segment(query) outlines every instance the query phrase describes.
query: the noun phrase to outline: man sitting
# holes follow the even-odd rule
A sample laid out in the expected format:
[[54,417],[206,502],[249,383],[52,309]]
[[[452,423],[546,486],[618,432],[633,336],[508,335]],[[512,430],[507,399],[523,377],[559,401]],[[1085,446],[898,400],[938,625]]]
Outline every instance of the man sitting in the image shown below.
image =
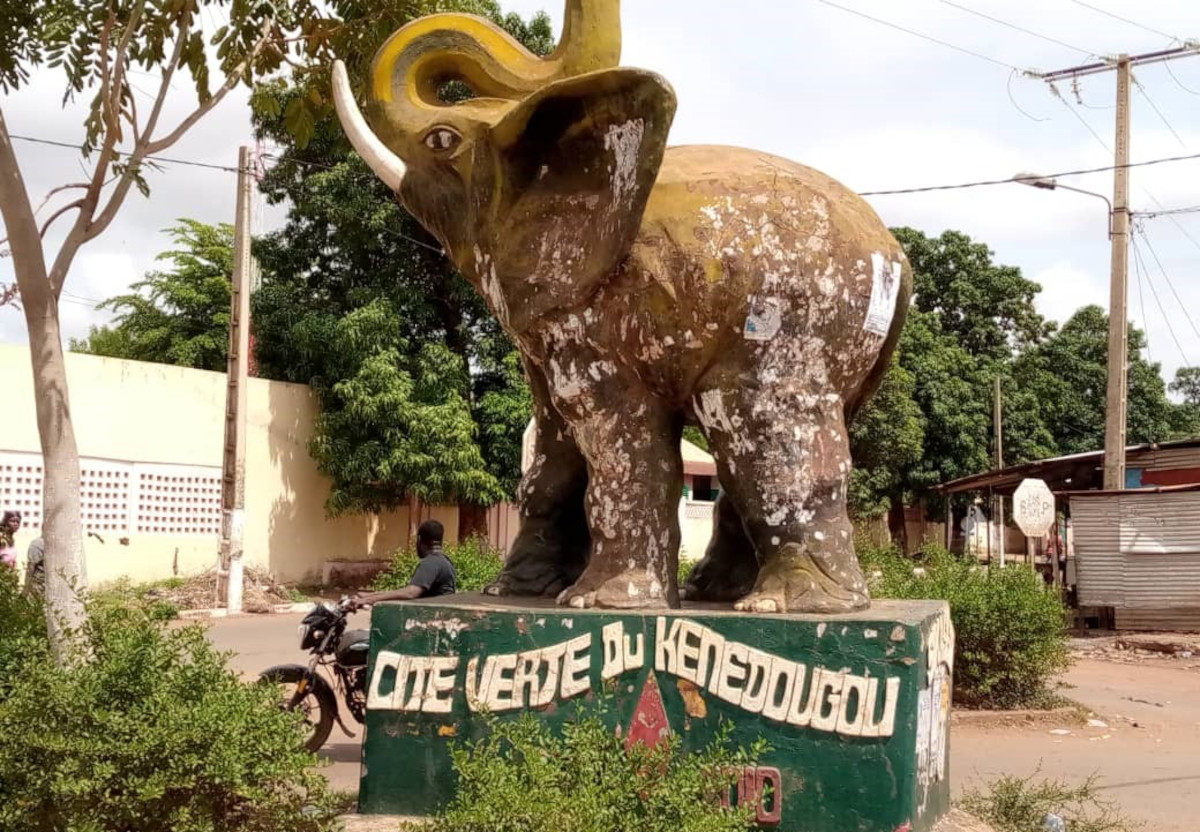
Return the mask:
[[417,551],[420,561],[408,585],[402,589],[357,595],[353,600],[356,608],[386,601],[405,600],[454,594],[456,590],[456,575],[454,567],[443,551],[444,527],[437,520],[427,520],[419,527],[417,537]]

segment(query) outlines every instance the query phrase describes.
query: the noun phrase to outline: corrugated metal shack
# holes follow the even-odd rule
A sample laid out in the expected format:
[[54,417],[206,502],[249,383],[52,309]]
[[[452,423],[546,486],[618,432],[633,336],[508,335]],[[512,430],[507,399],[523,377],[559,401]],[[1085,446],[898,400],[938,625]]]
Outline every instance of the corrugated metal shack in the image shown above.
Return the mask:
[[1004,500],[1027,478],[1044,479],[1059,499],[1059,509],[1069,520],[1066,573],[1080,608],[1110,608],[1117,629],[1172,630],[1200,630],[1200,438],[1127,448],[1126,492],[1102,491],[1104,452],[1100,451],[1032,462],[944,483],[937,489],[948,495],[972,493]]
[[1078,492],[1067,494],[1074,531],[1078,601],[1082,607],[1113,607],[1117,630],[1200,630],[1200,484],[1118,492]]

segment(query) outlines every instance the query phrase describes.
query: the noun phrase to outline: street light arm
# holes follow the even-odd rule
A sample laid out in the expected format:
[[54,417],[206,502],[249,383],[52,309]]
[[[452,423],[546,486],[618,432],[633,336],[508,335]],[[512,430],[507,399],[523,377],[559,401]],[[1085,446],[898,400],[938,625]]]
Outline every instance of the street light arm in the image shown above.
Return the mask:
[[1109,227],[1108,234],[1110,241],[1113,237],[1115,232],[1115,213],[1111,199],[1102,194],[1062,184],[1056,178],[1040,176],[1032,173],[1019,173],[1011,179],[1016,183],[1044,190],[1056,190],[1060,189],[1098,198],[1104,201],[1108,210]]
[[1108,207],[1110,218],[1114,211],[1111,200],[1106,196],[1102,194],[1077,188],[1059,183],[1055,188],[1071,191],[1077,193],[1091,196],[1103,200]]

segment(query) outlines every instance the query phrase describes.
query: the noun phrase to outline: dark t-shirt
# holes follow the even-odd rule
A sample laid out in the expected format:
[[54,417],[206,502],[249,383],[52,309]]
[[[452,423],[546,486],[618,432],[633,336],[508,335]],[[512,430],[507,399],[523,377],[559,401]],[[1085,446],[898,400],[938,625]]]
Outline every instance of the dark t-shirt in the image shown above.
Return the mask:
[[429,597],[453,594],[456,592],[456,574],[453,566],[449,559],[441,552],[433,552],[421,559],[409,583],[420,587],[423,591],[422,597]]

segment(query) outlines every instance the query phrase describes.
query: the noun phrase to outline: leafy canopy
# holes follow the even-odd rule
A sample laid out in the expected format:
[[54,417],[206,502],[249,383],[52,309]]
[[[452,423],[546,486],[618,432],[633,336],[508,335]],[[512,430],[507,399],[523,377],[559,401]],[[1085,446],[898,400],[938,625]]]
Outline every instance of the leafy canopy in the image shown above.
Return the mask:
[[[330,512],[380,511],[413,495],[427,502],[462,502],[487,505],[512,495],[519,481],[522,436],[531,414],[531,402],[518,355],[475,291],[440,251],[440,247],[405,211],[350,148],[325,97],[323,75],[300,75],[290,81],[259,86],[253,100],[257,134],[284,147],[260,185],[269,202],[288,204],[286,225],[255,244],[264,280],[253,301],[257,358],[262,375],[311,385],[320,397],[323,411],[310,449],[321,470],[333,479]],[[362,77],[376,47],[410,17],[434,11],[460,11],[482,15],[498,23],[535,53],[546,54],[554,45],[548,18],[542,13],[527,22],[487,0],[391,5],[389,15],[368,16],[370,4],[349,4],[343,10],[345,26],[361,39],[348,55],[351,77]]]
[[172,264],[170,269],[152,271],[131,286],[132,292],[111,298],[99,306],[117,313],[116,321],[110,326],[92,328],[87,339],[70,341],[72,351],[124,359],[161,363],[214,371],[225,371],[227,363],[233,262],[233,227],[228,225],[211,226],[192,219],[182,219],[169,231],[177,248],[159,254],[157,261]]
[[[909,228],[894,229],[913,266],[916,292],[896,358],[884,384],[850,429],[856,466],[850,492],[852,507],[858,516],[876,516],[928,496],[933,485],[994,467],[994,383],[1001,380],[1004,463],[1011,464],[1103,447],[1107,369],[1107,315],[1097,307],[1082,307],[1060,328],[1044,320],[1033,305],[1041,287],[1023,277],[1018,269],[996,264],[988,248],[953,230],[933,238]],[[1131,325],[1129,340],[1129,441],[1152,442],[1200,433],[1200,406],[1187,404],[1200,398],[1200,371],[1182,369],[1171,389],[1186,401],[1178,405],[1168,400],[1160,366],[1145,360],[1145,334]],[[893,532],[901,533],[903,517],[893,514]]]

